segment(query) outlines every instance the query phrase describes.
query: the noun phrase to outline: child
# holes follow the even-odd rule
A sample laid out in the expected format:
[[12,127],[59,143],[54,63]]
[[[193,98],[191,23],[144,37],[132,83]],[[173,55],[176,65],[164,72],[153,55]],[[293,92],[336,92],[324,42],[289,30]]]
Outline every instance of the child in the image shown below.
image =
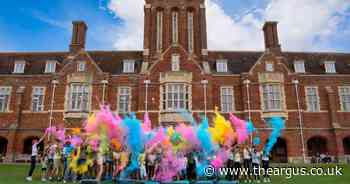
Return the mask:
[[53,160],[54,160],[53,167],[54,167],[53,172],[53,177],[57,180],[59,181],[63,176],[61,173],[63,172],[63,164],[62,151],[61,153],[62,146],[60,145],[54,148],[54,152],[55,152]]
[[267,172],[269,168],[269,157],[267,153],[265,152],[263,152],[262,160],[262,164],[264,171],[264,177],[263,181],[266,182],[271,182],[270,177],[268,174],[268,172]]
[[42,182],[46,182],[48,180],[46,179],[47,173],[47,168],[48,158],[47,153],[44,153],[41,157],[41,168],[42,166],[41,172],[42,170],[41,175],[41,180]]
[[258,184],[259,183],[260,183],[259,167],[260,163],[260,152],[258,152],[254,147],[252,154],[252,163],[254,178]]
[[146,156],[144,152],[139,155],[139,160],[140,174],[140,178],[143,180],[147,179],[146,164],[145,162],[146,158],[145,159]]

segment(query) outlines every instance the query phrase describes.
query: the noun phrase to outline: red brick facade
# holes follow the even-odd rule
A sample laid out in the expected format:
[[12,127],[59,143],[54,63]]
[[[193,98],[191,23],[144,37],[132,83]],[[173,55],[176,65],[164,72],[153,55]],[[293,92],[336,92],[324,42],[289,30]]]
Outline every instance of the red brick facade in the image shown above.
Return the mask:
[[[84,50],[87,27],[84,22],[74,22],[72,41],[68,52],[44,53],[0,53],[0,86],[12,87],[8,107],[4,112],[0,112],[0,153],[5,154],[7,158],[15,159],[26,152],[30,138],[41,136],[43,131],[50,123],[51,102],[53,102],[52,125],[71,127],[81,127],[81,122],[88,113],[99,109],[99,104],[103,102],[108,103],[113,111],[118,111],[118,89],[122,86],[130,87],[131,91],[129,110],[135,112],[141,119],[147,108],[154,126],[167,125],[183,119],[176,113],[162,109],[161,98],[161,90],[169,83],[181,83],[189,86],[188,101],[189,109],[197,120],[205,111],[211,119],[216,105],[221,111],[221,86],[233,87],[233,113],[244,119],[251,119],[259,130],[263,146],[270,132],[263,119],[277,115],[286,118],[286,128],[273,153],[275,161],[301,161],[304,153],[307,159],[316,152],[326,152],[342,160],[346,154],[350,154],[350,112],[341,108],[340,86],[350,86],[350,54],[336,53],[307,53],[283,52],[278,42],[277,23],[268,21],[263,28],[264,32],[266,50],[262,52],[207,51],[205,7],[204,0],[181,1],[146,0],[145,10],[144,51],[88,51]],[[69,111],[69,86],[76,82],[88,84],[91,90],[88,111],[80,112]],[[279,84],[281,91],[281,109],[272,111],[264,110],[262,96],[262,88],[263,84]],[[34,86],[45,86],[44,110],[40,112],[32,112],[32,90]],[[317,86],[319,110],[312,112],[308,112],[305,90],[306,86]],[[162,49],[157,52],[157,11],[162,11]],[[172,43],[172,11],[178,11],[178,43]],[[193,52],[189,52],[188,11],[193,12]],[[123,73],[124,60],[135,60],[135,73]],[[180,71],[171,71],[172,54],[180,55]],[[19,60],[26,61],[24,73],[13,73],[14,63]],[[55,73],[45,73],[45,63],[49,60],[57,61]],[[324,61],[335,61],[336,73],[325,73]],[[305,72],[299,73],[294,70],[293,63],[299,60],[305,61]],[[218,72],[216,66],[218,60],[227,60],[227,72]],[[86,62],[85,71],[77,72],[77,64],[82,61]],[[266,63],[273,65],[273,71],[266,71]],[[147,88],[147,100],[145,79],[151,81]]]

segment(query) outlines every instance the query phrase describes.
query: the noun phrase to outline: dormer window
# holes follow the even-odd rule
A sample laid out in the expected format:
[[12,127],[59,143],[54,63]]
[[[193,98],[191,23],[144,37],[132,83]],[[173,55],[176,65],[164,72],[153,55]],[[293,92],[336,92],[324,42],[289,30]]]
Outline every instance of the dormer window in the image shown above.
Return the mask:
[[46,64],[45,69],[45,73],[54,73],[56,70],[56,61],[47,61]]
[[14,70],[13,73],[24,73],[25,65],[25,61],[16,61],[14,66]]
[[336,71],[335,62],[333,61],[326,61],[325,63],[324,61],[325,72],[328,73],[336,73]]
[[123,73],[134,73],[135,69],[134,71],[135,67],[135,61],[133,60],[124,60],[123,63]]
[[84,72],[86,68],[86,63],[84,61],[80,61],[79,63],[78,61],[77,67],[77,71],[80,72]]
[[305,65],[304,61],[295,61],[294,64],[294,69],[296,73],[305,73]]
[[216,64],[217,72],[227,72],[228,71],[227,64],[227,60],[217,60]]
[[180,56],[178,54],[174,54],[172,55],[171,66],[171,70],[174,71],[179,71],[180,69]]
[[274,71],[274,67],[273,63],[267,62],[265,65],[265,70],[268,72],[273,72]]

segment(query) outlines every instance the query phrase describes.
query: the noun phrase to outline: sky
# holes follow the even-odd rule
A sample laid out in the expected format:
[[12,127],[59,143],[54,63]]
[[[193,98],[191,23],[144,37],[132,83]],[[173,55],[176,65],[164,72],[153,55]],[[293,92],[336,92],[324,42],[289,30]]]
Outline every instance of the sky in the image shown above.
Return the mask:
[[[265,21],[278,21],[279,37],[283,50],[293,51],[350,52],[350,0],[206,0],[208,43],[209,50],[263,50],[263,35],[261,29]],[[0,52],[19,51],[67,51],[71,36],[71,21],[76,20],[83,20],[88,24],[87,49],[92,50],[141,50],[143,43],[143,10],[144,0],[21,0],[3,0],[0,9]]]

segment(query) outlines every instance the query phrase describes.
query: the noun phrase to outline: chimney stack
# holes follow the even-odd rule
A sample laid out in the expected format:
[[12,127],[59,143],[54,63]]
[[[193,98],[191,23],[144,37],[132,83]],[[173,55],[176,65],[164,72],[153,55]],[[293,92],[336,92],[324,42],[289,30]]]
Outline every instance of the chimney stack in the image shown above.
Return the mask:
[[70,47],[70,52],[77,52],[83,49],[85,49],[86,36],[87,26],[84,21],[74,21],[72,22],[73,26],[73,29],[71,42]]
[[279,43],[278,35],[277,24],[278,24],[277,22],[269,21],[265,23],[263,27],[265,43],[265,46],[266,50],[273,51],[281,52],[281,47]]

